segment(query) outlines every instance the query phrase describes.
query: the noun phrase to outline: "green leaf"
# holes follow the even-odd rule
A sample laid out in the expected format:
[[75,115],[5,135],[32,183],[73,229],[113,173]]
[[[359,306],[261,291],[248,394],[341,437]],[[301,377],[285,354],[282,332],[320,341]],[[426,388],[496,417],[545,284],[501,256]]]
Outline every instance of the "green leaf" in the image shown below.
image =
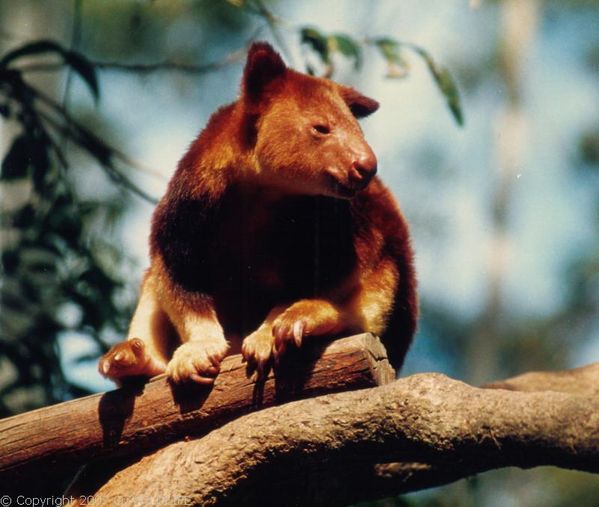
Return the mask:
[[51,305],[56,304],[56,295],[50,296],[52,300],[48,300],[48,293],[53,294],[58,274],[58,266],[60,259],[50,250],[37,246],[22,248],[20,254],[20,279],[30,284],[34,287],[38,294],[42,295],[42,301],[46,301]]
[[16,281],[13,277],[4,278],[0,293],[0,305],[3,309],[0,313],[0,327],[5,335],[10,341],[15,340],[30,329],[35,310],[31,302],[24,297],[22,285]]
[[26,229],[31,227],[34,225],[36,216],[35,209],[31,204],[26,204],[26,205],[15,211],[12,216],[12,226],[16,228],[22,229]]
[[38,125],[28,127],[27,131],[16,137],[10,149],[3,160],[0,175],[0,179],[7,180],[13,180],[31,177],[35,189],[41,194],[44,189],[45,183],[44,183],[51,168],[48,139],[47,133]]
[[401,61],[400,51],[399,50],[400,46],[398,42],[390,38],[379,38],[374,40],[374,43],[379,50],[384,59],[390,62],[397,63]]
[[309,27],[305,27],[300,31],[301,39],[301,43],[310,46],[320,57],[324,64],[330,64],[330,57],[328,41],[327,37],[326,37],[314,28]]
[[401,44],[393,39],[386,37],[373,40],[382,57],[387,61],[388,67],[387,77],[392,78],[403,78],[407,76],[409,72],[409,64],[403,57],[401,50]]
[[86,57],[79,53],[74,51],[68,50],[58,43],[51,40],[40,40],[26,44],[6,54],[0,61],[0,68],[5,68],[12,62],[22,57],[42,54],[47,53],[55,53],[61,57],[65,63],[71,67],[87,84],[96,102],[99,97],[99,89],[96,72],[94,66]]
[[11,249],[3,251],[0,257],[0,270],[3,279],[2,284],[0,287],[0,299],[3,293],[6,289],[6,285],[9,279],[7,277],[8,275],[12,275],[16,272],[19,262],[17,250]]
[[29,305],[23,296],[23,293],[21,285],[14,277],[5,277],[0,288],[0,299],[2,307],[10,306],[12,308],[16,310],[24,311],[28,309]]
[[99,88],[96,71],[94,66],[86,57],[79,53],[72,51],[65,51],[63,55],[65,62],[70,65],[73,70],[78,73],[81,78],[86,82],[96,102],[99,98]]
[[455,82],[446,68],[441,66],[434,61],[428,52],[421,48],[415,48],[415,50],[424,60],[433,78],[439,89],[444,96],[447,104],[454,118],[458,125],[463,126],[464,120],[459,92]]
[[81,219],[74,208],[66,206],[60,207],[55,206],[52,211],[52,216],[48,223],[52,230],[61,236],[66,242],[70,241],[72,242],[77,240],[80,238],[82,231],[82,226]]
[[49,150],[49,146],[46,138],[42,136],[38,136],[30,142],[30,161],[33,169],[32,180],[35,188],[38,193],[42,194],[46,189],[48,179],[51,174],[51,168]]
[[27,270],[38,271],[55,271],[58,261],[58,257],[50,250],[39,247],[29,247],[22,250],[20,257],[21,262]]
[[11,308],[3,304],[2,312],[0,314],[0,326],[6,334],[6,336],[14,340],[18,340],[23,335],[24,335],[30,331],[32,324],[33,317],[31,312],[25,313]]
[[40,40],[26,44],[18,48],[7,53],[0,61],[0,68],[9,66],[7,65],[15,60],[24,56],[28,56],[51,52],[58,53],[56,54],[64,55],[65,49],[59,44],[50,40]]
[[82,148],[83,148],[103,166],[109,166],[112,162],[112,150],[98,137],[87,131],[79,130],[77,133],[77,141]]
[[[340,34],[326,35],[314,28],[310,27],[306,27],[301,30],[301,43],[309,46],[313,51],[317,53],[323,63],[328,66],[330,72],[332,72],[332,67],[331,54],[338,53],[349,59],[353,60],[354,67],[357,71],[362,65],[362,52],[360,43],[346,34]],[[312,75],[314,74],[313,70],[308,66],[308,73]]]
[[8,119],[11,115],[11,111],[10,104],[6,103],[2,103],[4,104],[0,104],[0,116],[1,116]]
[[14,180],[28,177],[31,157],[30,148],[30,143],[27,137],[23,134],[15,139],[4,159],[1,166],[0,179],[5,180]]
[[349,36],[342,34],[336,34],[329,37],[329,47],[345,56],[354,60],[354,66],[356,70],[360,69],[362,62],[362,51],[359,43]]

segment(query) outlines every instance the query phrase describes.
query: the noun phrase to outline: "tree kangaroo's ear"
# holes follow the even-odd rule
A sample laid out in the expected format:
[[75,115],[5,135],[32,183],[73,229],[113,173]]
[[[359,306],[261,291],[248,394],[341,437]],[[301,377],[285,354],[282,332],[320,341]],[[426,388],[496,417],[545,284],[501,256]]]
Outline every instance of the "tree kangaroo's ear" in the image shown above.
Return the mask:
[[271,83],[284,77],[287,71],[287,67],[278,53],[267,42],[256,42],[250,47],[242,81],[242,95],[246,102],[250,104],[259,102],[267,88]]
[[363,118],[375,112],[379,108],[379,104],[377,101],[362,94],[356,90],[350,87],[339,85],[339,92],[341,96],[350,109],[353,115],[358,119]]

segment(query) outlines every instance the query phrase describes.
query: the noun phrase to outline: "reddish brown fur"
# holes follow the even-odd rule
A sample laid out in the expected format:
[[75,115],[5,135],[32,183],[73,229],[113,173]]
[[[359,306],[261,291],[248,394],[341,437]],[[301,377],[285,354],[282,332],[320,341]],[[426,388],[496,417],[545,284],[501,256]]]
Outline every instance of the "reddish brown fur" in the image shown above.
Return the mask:
[[[164,337],[145,327],[147,318],[171,321],[183,341],[166,370],[175,381],[190,379],[209,383],[217,372],[220,361],[229,350],[225,336],[234,351],[240,350],[260,368],[291,344],[300,345],[304,336],[369,331],[381,334],[393,364],[399,369],[414,333],[417,315],[416,287],[408,228],[391,194],[374,174],[377,162],[355,118],[368,115],[378,108],[378,103],[352,89],[287,69],[278,55],[266,43],[256,43],[249,52],[239,101],[217,111],[182,160],[153,216],[150,248],[152,264],[142,288],[142,299],[131,326],[129,341],[116,346],[103,359],[99,369],[112,379],[135,374],[150,375],[165,369]],[[146,354],[136,367],[118,368],[118,352],[131,350],[131,339],[138,337],[146,344]],[[140,343],[134,342],[138,357]]]

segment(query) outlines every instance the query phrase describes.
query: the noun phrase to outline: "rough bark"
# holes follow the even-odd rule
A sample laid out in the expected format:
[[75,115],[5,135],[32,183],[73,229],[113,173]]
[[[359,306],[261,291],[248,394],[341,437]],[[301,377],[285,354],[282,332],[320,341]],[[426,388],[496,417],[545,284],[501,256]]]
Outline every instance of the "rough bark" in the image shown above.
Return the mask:
[[531,392],[540,391],[551,391],[584,395],[591,397],[595,397],[599,396],[599,362],[581,367],[568,370],[553,372],[528,372],[505,380],[489,383],[482,387],[489,388]]
[[[599,381],[599,363],[585,368],[557,374],[535,374],[517,378],[503,382],[512,390],[475,388],[438,374],[420,374],[369,390],[336,394],[295,402],[242,417],[198,440],[173,444],[141,460],[117,474],[98,491],[91,505],[145,505],[172,505],[174,501],[184,505],[281,505],[282,499],[286,505],[342,505],[364,499],[386,496],[449,482],[471,474],[506,466],[528,467],[551,465],[599,473],[599,397],[591,395]],[[372,465],[395,461],[402,464]]]
[[144,385],[140,384],[56,405],[6,419],[0,421],[0,491],[10,491],[21,483],[31,492],[30,478],[39,476],[39,470],[46,470],[40,481],[52,473],[59,475],[63,466],[73,467],[102,456],[123,456],[138,452],[147,453],[176,440],[201,435],[255,409],[326,393],[369,387],[392,381],[395,375],[380,341],[371,334],[362,334],[325,344],[308,346],[297,352],[301,357],[291,358],[257,384],[251,380],[239,355],[226,358],[214,386],[192,385],[172,387],[163,375]]

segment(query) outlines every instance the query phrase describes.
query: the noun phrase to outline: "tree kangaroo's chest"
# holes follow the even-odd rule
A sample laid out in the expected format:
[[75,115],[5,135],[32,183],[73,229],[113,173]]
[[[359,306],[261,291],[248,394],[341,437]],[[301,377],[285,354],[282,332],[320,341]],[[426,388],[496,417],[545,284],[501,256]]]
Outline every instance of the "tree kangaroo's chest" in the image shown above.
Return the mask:
[[205,252],[208,256],[209,275],[217,292],[258,297],[290,298],[309,297],[331,290],[340,285],[353,273],[356,261],[349,204],[344,201],[318,197],[296,197],[273,201],[261,202],[258,197],[250,197],[233,194],[224,198],[216,217],[212,248]]

